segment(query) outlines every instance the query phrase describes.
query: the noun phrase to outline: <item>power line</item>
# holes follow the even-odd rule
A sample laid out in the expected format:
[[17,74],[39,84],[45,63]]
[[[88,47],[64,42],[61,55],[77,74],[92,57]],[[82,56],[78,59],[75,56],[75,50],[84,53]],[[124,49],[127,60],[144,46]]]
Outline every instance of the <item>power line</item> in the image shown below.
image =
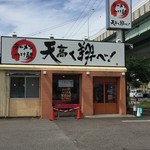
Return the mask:
[[69,33],[74,27],[77,22],[81,17],[88,6],[91,1],[92,0],[89,0],[86,4],[85,8],[83,10],[78,17],[74,24],[72,25],[64,36],[65,38]]
[[[87,9],[87,8],[92,0],[89,0],[86,4],[85,8],[84,9],[80,15],[76,18],[74,18],[63,23],[56,25],[46,28],[30,33],[23,35],[21,36],[32,36],[40,34],[54,29],[62,27],[75,21],[75,22],[72,26],[72,30],[73,28],[77,22],[80,18],[80,17],[82,18],[80,22],[78,22],[78,24],[76,28],[69,34],[68,37],[72,35],[72,36],[79,35],[77,34],[80,30],[85,24],[87,21],[87,19],[84,21],[84,18],[88,15],[86,14],[83,16],[82,15],[84,14],[85,10],[87,11],[86,12],[87,13],[89,9],[87,10],[85,9]],[[92,4],[94,5],[90,5],[90,9],[91,8],[95,5],[98,0],[94,0],[96,1]],[[93,14],[92,12],[89,17],[91,17],[93,15],[98,7],[97,6],[95,10],[94,8]],[[69,30],[65,35],[64,37],[67,36],[67,34],[71,31]],[[83,21],[83,24],[80,23],[82,23]]]
[[[77,34],[71,37],[80,36],[78,35],[83,35],[84,38],[84,35],[88,32],[83,32],[78,34]],[[92,33],[96,33],[94,32],[98,30],[98,29],[99,28],[89,31]]]
[[32,36],[46,32],[54,29],[59,28],[71,23],[78,18],[74,18],[74,19],[69,20],[63,23],[56,25],[46,28],[40,30],[30,33],[23,35],[21,36]]
[[[76,28],[76,30],[74,30],[75,33],[71,35],[74,37],[76,33],[78,33],[81,30],[81,28],[83,28],[83,26],[85,25],[86,22],[88,21],[89,18],[96,12],[97,8],[99,7],[99,5],[97,5],[97,7],[93,11],[91,14],[88,14],[88,18],[86,20],[84,20],[84,22],[83,22],[84,23]],[[95,1],[92,6],[89,10],[92,10],[92,8],[96,3],[98,0]],[[103,3],[101,2],[100,5],[103,5]],[[85,17],[87,16],[86,14]],[[104,2],[104,1],[103,1]],[[77,29],[78,29],[78,30]],[[76,30],[77,30],[77,31]],[[76,31],[76,32],[75,31]]]
[[[77,32],[78,33],[88,20],[87,18],[86,21],[85,19],[82,25],[83,26],[80,26],[76,32],[76,33],[72,34],[73,38],[76,34]],[[92,14],[89,16],[90,17]],[[87,32],[86,31],[86,33],[87,33]]]
[[[80,22],[77,23],[79,24],[77,24],[75,29],[67,36],[69,37],[70,36],[74,36],[74,33],[75,35],[78,31],[76,33],[76,29],[77,31],[79,27],[80,29],[80,25],[81,26],[83,21],[84,21],[84,19],[87,15],[87,13],[89,10],[88,8],[86,11],[86,12],[84,11],[86,14],[82,17]],[[87,8],[90,3],[92,1],[90,0],[86,8]],[[97,0],[93,3],[95,4],[95,3]],[[86,23],[83,23],[83,25],[84,24]],[[93,4],[92,5],[93,7]],[[90,4],[90,6],[91,6],[91,5]]]

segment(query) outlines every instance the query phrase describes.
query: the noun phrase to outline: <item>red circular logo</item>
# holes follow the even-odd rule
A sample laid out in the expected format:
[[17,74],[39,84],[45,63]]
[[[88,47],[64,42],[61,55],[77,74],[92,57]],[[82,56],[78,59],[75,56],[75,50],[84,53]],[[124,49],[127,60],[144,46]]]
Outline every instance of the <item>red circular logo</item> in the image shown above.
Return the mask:
[[28,63],[32,61],[33,61],[36,56],[36,48],[34,44],[32,42],[25,39],[23,39],[19,41],[14,44],[11,51],[12,58],[16,60],[17,61],[23,62],[24,63]]
[[111,7],[111,14],[116,17],[120,18],[124,18],[128,15],[129,11],[129,7],[127,3],[121,0],[118,0],[114,2]]

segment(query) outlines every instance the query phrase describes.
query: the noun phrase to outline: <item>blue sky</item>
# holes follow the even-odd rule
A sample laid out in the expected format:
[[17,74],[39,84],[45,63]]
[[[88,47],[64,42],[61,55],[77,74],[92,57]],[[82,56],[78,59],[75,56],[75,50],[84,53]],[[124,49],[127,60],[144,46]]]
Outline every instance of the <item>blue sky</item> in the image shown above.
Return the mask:
[[[0,0],[0,36],[10,36],[14,32],[16,32],[18,36],[36,37],[47,38],[52,35],[56,38],[82,39],[88,35],[88,15],[89,17],[89,29],[90,37],[100,32],[100,30],[104,28],[106,23],[105,22],[106,15],[105,14],[106,9],[105,8],[105,4],[106,0],[50,0]],[[148,0],[132,0],[133,9],[141,3]]]

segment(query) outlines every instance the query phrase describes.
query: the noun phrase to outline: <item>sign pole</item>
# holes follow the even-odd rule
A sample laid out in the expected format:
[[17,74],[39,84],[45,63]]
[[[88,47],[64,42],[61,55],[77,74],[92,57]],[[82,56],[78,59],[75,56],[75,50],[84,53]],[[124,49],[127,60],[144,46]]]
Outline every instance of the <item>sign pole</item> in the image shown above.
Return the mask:
[[117,30],[116,33],[116,42],[119,43],[124,43],[125,41],[125,34],[124,30]]

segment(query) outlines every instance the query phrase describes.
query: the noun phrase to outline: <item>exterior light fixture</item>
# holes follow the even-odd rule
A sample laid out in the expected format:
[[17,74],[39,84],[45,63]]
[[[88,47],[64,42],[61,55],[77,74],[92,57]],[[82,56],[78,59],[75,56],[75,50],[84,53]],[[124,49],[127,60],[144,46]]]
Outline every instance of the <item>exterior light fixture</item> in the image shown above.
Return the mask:
[[125,76],[125,72],[122,72],[122,76]]
[[86,75],[89,76],[90,74],[89,70],[88,72],[87,70]]
[[16,32],[13,32],[12,35],[12,37],[17,37],[17,36]]
[[88,41],[88,40],[87,36],[84,36],[83,41]]
[[54,38],[53,34],[51,34],[50,37],[51,40],[55,39]]
[[46,75],[48,73],[45,71],[43,71],[43,75]]

